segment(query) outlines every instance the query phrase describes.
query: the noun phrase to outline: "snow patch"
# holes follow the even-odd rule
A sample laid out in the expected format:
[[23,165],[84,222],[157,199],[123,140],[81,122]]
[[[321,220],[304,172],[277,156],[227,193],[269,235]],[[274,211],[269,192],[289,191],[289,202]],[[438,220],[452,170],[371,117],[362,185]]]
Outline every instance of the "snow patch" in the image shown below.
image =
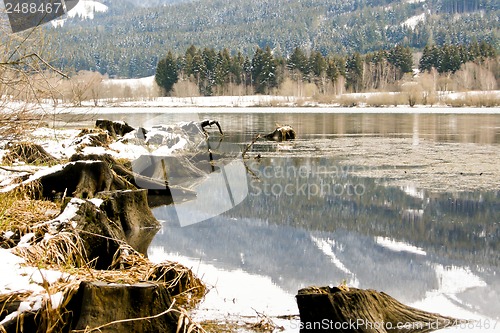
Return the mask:
[[314,237],[311,234],[311,239],[316,245],[326,256],[330,258],[331,262],[339,269],[351,277],[352,280],[348,282],[348,286],[357,287],[359,286],[359,282],[354,273],[349,270],[338,258],[333,251],[333,249],[335,246],[335,241],[331,239],[322,239]]
[[427,255],[426,251],[418,247],[402,242],[391,239],[387,237],[375,237],[375,242],[379,245],[392,251],[397,252],[407,252],[415,254],[424,256]]
[[425,12],[421,14],[417,15],[409,18],[402,23],[401,26],[404,26],[408,28],[415,29],[416,26],[421,22],[425,22],[426,16]]
[[35,234],[33,233],[25,233],[21,238],[17,246],[20,247],[29,247],[30,245],[30,243],[35,236]]
[[[95,13],[102,13],[108,11],[108,6],[96,1],[86,0],[80,0],[75,7],[70,10],[66,15],[70,18],[78,17],[83,20],[88,19],[93,20]],[[67,18],[60,19],[51,21],[53,27],[62,27],[66,21]]]
[[[58,216],[54,219],[46,223],[51,224],[51,229],[57,229],[58,226],[62,224],[66,224],[70,223],[73,218],[78,215],[79,210],[81,205],[85,203],[85,201],[81,199],[77,198],[72,198],[65,208],[63,212]],[[77,228],[76,222],[72,222],[71,224],[73,228]]]
[[[18,308],[3,319],[0,323],[1,325],[17,317],[20,313],[39,310],[42,305],[50,298],[42,284],[47,283],[51,285],[61,280],[67,280],[71,278],[68,274],[57,271],[41,269],[34,267],[24,266],[24,260],[7,249],[0,249],[0,265],[7,274],[0,274],[0,294],[26,293],[31,294],[19,304]],[[53,309],[61,305],[63,297],[62,293],[59,292],[52,295],[50,299]]]
[[93,198],[88,201],[92,202],[98,209],[101,206],[104,201],[104,200],[97,198]]

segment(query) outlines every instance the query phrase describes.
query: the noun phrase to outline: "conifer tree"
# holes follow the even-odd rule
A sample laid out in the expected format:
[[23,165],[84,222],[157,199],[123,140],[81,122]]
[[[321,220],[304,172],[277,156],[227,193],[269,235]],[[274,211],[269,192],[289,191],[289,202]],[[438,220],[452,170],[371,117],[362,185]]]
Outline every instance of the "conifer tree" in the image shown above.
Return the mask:
[[255,92],[261,94],[268,93],[270,88],[273,88],[277,86],[276,68],[276,62],[269,46],[267,46],[265,52],[258,47],[252,60],[252,74],[255,88]]
[[346,88],[351,90],[354,92],[359,92],[362,86],[363,72],[363,62],[360,54],[356,52],[347,59],[346,66]]
[[166,57],[160,60],[157,67],[155,78],[156,83],[163,89],[168,96],[172,90],[173,86],[178,80],[178,72],[176,60],[173,55],[171,51],[169,51]]
[[296,47],[287,62],[287,68],[292,72],[297,71],[301,73],[302,74],[302,78],[305,78],[309,72],[308,60],[302,49],[298,47]]

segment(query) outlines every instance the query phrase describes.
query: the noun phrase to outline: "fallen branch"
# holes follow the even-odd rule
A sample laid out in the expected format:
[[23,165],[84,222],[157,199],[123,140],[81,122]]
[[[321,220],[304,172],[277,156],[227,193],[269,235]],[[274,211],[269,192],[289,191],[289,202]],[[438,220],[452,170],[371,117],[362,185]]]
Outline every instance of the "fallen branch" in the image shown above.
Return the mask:
[[261,137],[260,134],[257,134],[254,138],[251,143],[246,146],[242,153],[242,157],[245,158],[245,156],[249,149],[254,145],[257,140]]
[[0,169],[10,172],[19,173],[27,173],[33,175],[35,172],[27,170],[18,170],[5,167],[1,166],[0,165]]

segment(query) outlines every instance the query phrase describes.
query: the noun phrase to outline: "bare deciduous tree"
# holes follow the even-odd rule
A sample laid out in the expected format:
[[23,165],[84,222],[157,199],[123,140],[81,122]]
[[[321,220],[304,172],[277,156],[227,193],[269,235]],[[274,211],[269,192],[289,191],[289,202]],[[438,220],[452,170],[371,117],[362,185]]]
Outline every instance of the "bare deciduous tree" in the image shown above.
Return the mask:
[[45,114],[44,106],[48,100],[53,101],[57,99],[54,88],[47,73],[54,73],[62,78],[66,75],[50,65],[41,50],[43,50],[44,36],[41,29],[33,29],[23,34],[11,34],[7,27],[1,27],[0,32],[5,37],[0,45],[0,139],[4,140],[13,138],[18,134],[36,126],[42,121]]

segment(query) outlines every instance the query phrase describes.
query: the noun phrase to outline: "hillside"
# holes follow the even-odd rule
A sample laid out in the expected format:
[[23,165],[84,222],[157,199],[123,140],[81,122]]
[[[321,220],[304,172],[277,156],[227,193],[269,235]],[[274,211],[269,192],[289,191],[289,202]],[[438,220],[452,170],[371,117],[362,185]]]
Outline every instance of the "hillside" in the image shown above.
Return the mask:
[[95,13],[94,20],[69,19],[63,27],[47,29],[51,40],[47,50],[54,55],[53,63],[67,70],[88,69],[119,77],[137,77],[153,75],[158,61],[170,50],[181,53],[192,44],[198,47],[226,48],[248,54],[254,52],[256,45],[262,48],[269,45],[275,53],[287,55],[297,46],[307,49],[318,50],[324,54],[331,53],[344,54],[355,51],[364,53],[401,44],[420,50],[431,40],[439,45],[446,43],[468,43],[474,40],[485,40],[497,46],[499,42],[498,18],[500,11],[500,4],[494,0],[426,0],[422,1],[364,0],[333,1],[329,0],[234,0],[230,2],[224,0],[162,1],[148,2],[148,7],[141,6],[139,1],[133,0],[102,1],[110,8],[106,13]]

